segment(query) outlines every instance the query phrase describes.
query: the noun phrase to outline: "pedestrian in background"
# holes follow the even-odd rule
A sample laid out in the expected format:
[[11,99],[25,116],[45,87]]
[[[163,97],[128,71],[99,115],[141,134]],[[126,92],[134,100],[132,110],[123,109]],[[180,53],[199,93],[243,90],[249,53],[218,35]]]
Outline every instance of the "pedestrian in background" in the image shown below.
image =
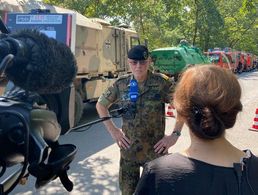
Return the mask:
[[165,103],[170,103],[172,98],[172,94],[174,90],[175,84],[166,76],[162,74],[149,71],[149,66],[151,62],[147,46],[139,45],[132,48],[128,53],[128,63],[132,72],[133,73],[118,78],[112,86],[108,88],[104,94],[100,97],[96,105],[96,107],[100,117],[105,117],[109,116],[108,108],[114,103],[118,104],[122,107],[127,108],[127,113],[122,114],[122,128],[118,127],[111,120],[103,121],[107,129],[120,148],[120,159],[119,182],[121,191],[123,195],[130,195],[134,193],[137,184],[140,176],[140,167],[144,165],[147,162],[167,153],[169,147],[175,144],[180,134],[183,124],[178,122],[171,135],[165,135]]
[[189,68],[183,74],[178,84],[174,94],[174,105],[177,111],[178,116],[187,124],[190,132],[191,143],[189,148],[182,152],[168,155],[159,158],[151,162],[145,167],[140,181],[139,181],[135,195],[155,195],[153,194],[166,195],[170,194],[177,195],[254,195],[258,194],[258,158],[248,150],[242,151],[232,145],[225,137],[225,130],[233,127],[236,121],[237,114],[242,110],[242,105],[240,101],[241,95],[241,90],[240,85],[236,77],[231,71],[212,65],[202,65]]

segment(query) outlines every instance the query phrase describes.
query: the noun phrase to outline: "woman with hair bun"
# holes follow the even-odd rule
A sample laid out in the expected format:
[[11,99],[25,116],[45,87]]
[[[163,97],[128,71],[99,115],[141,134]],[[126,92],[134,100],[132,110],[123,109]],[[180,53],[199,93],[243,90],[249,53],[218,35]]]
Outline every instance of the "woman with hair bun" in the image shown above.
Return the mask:
[[224,136],[225,130],[233,127],[236,121],[237,114],[242,110],[241,97],[241,87],[235,75],[228,70],[212,65],[203,65],[188,68],[183,74],[176,88],[174,95],[174,105],[177,111],[178,116],[188,127],[190,132],[191,144],[186,150],[179,153],[171,154],[161,157],[146,164],[141,179],[138,184],[135,195],[144,194],[148,195],[153,194],[165,195],[169,194],[178,195],[258,195],[258,158],[248,150],[242,151],[231,144]]

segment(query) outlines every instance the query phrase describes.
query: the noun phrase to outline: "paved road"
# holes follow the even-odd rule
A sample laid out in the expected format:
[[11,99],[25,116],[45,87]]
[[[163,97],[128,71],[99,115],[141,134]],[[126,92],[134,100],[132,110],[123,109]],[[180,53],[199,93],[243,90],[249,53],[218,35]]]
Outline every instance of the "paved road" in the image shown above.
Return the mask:
[[[20,186],[16,187],[12,194],[25,195],[46,195],[61,195],[65,194],[78,195],[80,194],[85,195],[100,195],[119,194],[118,179],[118,172],[119,152],[118,148],[104,128],[102,123],[100,123],[95,125],[83,132],[73,132],[60,138],[62,143],[74,143],[78,148],[78,153],[69,170],[69,177],[75,184],[73,192],[69,193],[65,191],[60,183],[59,178],[38,190],[33,187],[35,182],[34,178],[30,177],[28,184],[25,186]],[[242,99],[243,107],[243,111],[239,115],[235,127],[227,131],[226,136],[231,140],[233,144],[242,149],[250,148],[255,154],[258,154],[258,132],[250,131],[248,129],[252,124],[256,108],[258,108],[258,90],[256,89],[258,85],[258,72],[251,72],[249,73],[242,73],[239,78],[243,91]],[[189,136],[187,128],[185,126],[180,139],[175,146],[170,149],[170,152],[175,152],[181,150],[189,145]],[[91,120],[96,119],[96,113],[94,109],[94,105],[86,105],[85,113]],[[166,132],[170,132],[174,123],[174,119],[167,119],[167,125]],[[121,124],[121,119],[116,119],[115,121],[117,125]],[[88,120],[84,120],[85,123]]]

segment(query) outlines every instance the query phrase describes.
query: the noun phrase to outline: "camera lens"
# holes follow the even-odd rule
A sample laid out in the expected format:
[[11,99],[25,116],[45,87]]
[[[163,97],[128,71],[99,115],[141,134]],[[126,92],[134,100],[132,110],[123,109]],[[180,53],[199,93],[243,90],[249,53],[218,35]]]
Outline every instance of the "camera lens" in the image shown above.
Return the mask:
[[13,127],[13,128],[9,130],[8,135],[9,140],[13,143],[17,145],[21,145],[24,144],[24,130],[22,124],[17,125],[19,126]]

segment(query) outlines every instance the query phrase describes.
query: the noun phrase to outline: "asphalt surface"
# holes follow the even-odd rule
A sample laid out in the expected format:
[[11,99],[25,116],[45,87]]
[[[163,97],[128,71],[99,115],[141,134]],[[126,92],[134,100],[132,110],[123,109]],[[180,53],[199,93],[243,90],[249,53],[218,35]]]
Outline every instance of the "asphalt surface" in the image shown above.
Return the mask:
[[[30,176],[27,185],[23,186],[20,185],[15,188],[11,194],[24,195],[46,195],[61,195],[65,194],[78,195],[99,195],[120,194],[118,185],[119,149],[105,129],[102,123],[98,123],[98,124],[82,129],[82,132],[72,132],[67,135],[60,137],[60,143],[72,143],[77,146],[78,150],[75,160],[72,162],[70,170],[68,171],[69,177],[74,183],[74,190],[69,193],[65,190],[58,179],[51,182],[45,186],[39,189],[35,189],[34,184],[36,179]],[[226,131],[226,137],[236,146],[242,149],[250,149],[253,153],[258,154],[258,132],[248,130],[252,125],[255,114],[256,108],[258,108],[258,92],[257,88],[258,84],[258,72],[249,72],[238,75],[243,92],[242,96],[243,110],[238,116],[236,124],[233,128]],[[170,148],[169,152],[176,152],[182,150],[188,146],[190,142],[188,130],[185,125],[182,134],[176,145]],[[85,106],[84,117],[81,124],[97,119],[95,104],[89,104]],[[166,131],[167,133],[171,132],[173,126],[175,121],[173,118],[167,118]],[[121,125],[121,119],[114,119],[115,123],[119,126]],[[9,170],[8,174],[13,170]]]

